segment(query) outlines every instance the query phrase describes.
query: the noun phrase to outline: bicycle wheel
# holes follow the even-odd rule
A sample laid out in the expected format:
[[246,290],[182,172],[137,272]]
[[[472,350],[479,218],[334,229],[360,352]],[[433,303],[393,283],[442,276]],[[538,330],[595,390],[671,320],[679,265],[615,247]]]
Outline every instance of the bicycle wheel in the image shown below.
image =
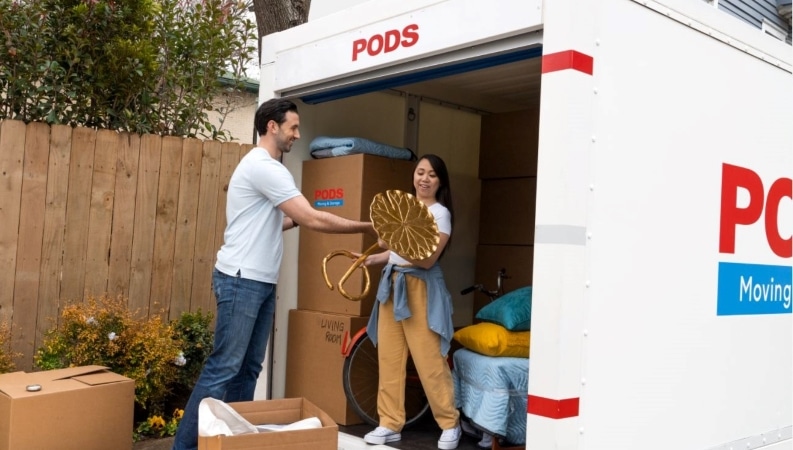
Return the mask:
[[[379,425],[379,416],[377,412],[377,398],[379,371],[379,367],[376,348],[365,333],[354,345],[345,361],[343,371],[343,385],[346,397],[355,411],[366,424],[375,427]],[[409,358],[407,368],[405,399],[406,422],[404,427],[408,427],[421,419],[429,410],[429,405],[417,374],[413,361]]]

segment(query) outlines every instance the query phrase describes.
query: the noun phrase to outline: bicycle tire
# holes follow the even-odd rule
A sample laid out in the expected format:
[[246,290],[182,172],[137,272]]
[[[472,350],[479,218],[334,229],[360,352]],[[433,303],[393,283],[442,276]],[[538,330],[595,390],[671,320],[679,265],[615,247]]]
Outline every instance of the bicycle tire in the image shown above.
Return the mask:
[[[343,386],[346,397],[353,409],[366,424],[374,427],[379,426],[379,416],[377,412],[377,398],[379,374],[379,366],[377,356],[377,350],[367,334],[363,334],[359,340],[355,343],[344,363],[343,372]],[[408,427],[421,420],[429,410],[429,405],[417,375],[411,357],[408,361],[405,394],[405,403],[406,421],[403,427]]]

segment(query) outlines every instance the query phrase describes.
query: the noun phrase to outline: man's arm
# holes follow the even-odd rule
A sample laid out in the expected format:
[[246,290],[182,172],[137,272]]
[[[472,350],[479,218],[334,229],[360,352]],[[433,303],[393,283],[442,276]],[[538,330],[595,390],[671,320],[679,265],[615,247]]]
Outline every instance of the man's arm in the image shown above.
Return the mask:
[[327,233],[341,233],[345,234],[362,233],[366,233],[372,236],[376,237],[377,235],[371,223],[350,220],[324,211],[319,211],[313,208],[305,197],[301,195],[284,202],[279,205],[279,209],[286,215],[301,226],[312,230]]
[[298,223],[293,219],[287,216],[285,216],[283,220],[282,229],[282,231],[286,231],[297,227]]

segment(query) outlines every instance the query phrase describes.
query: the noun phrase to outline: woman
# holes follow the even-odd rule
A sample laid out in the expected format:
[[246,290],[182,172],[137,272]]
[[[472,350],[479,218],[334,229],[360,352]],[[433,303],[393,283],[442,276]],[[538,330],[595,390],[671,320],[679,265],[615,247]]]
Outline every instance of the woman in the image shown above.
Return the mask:
[[[443,432],[438,442],[438,449],[456,449],[461,436],[458,411],[455,406],[454,385],[447,357],[453,333],[451,296],[446,288],[441,268],[437,263],[450,241],[453,218],[452,199],[447,168],[443,160],[435,155],[429,154],[419,158],[413,173],[413,193],[431,212],[440,233],[440,239],[436,250],[429,258],[419,261],[403,257],[390,250],[367,257],[366,265],[385,264],[367,331],[373,343],[378,346],[379,372],[378,404],[379,426],[364,437],[365,442],[372,444],[383,444],[400,440],[405,420],[404,396],[407,358],[412,357],[435,419]],[[387,244],[381,240],[380,245],[387,249]],[[403,294],[394,297],[394,292]]]

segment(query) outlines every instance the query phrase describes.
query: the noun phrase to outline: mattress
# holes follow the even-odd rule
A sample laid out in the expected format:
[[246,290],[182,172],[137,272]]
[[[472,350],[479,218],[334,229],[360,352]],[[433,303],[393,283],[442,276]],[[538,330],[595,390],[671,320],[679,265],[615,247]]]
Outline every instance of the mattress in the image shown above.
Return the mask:
[[453,373],[456,405],[472,424],[483,431],[503,439],[510,444],[525,444],[527,413],[528,372],[529,358],[493,357],[482,355],[462,347],[453,354]]

